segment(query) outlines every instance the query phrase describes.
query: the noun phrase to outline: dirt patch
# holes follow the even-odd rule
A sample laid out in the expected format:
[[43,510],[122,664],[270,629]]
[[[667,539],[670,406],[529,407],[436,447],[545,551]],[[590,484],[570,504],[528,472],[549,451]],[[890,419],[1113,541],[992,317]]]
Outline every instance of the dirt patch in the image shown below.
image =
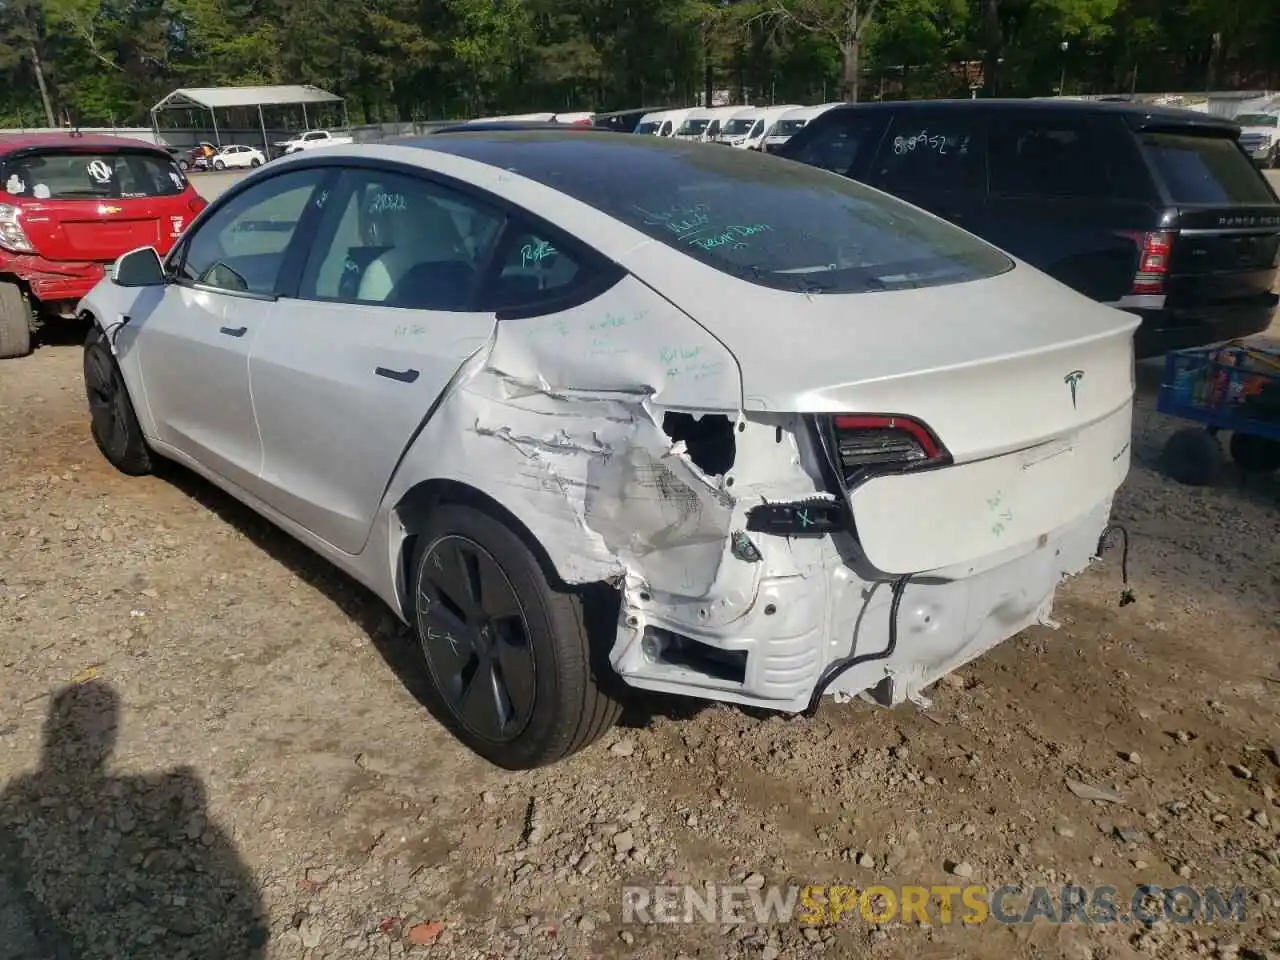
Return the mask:
[[[1176,486],[1153,470],[1154,453],[1173,427],[1143,396],[1137,414],[1134,468],[1115,509],[1133,535],[1129,569],[1138,602],[1119,608],[1118,552],[1061,591],[1058,631],[1033,628],[935,689],[930,710],[826,704],[814,720],[751,716],[735,708],[642,698],[602,744],[550,770],[511,775],[492,769],[461,748],[426,714],[415,695],[423,680],[412,644],[374,598],[239,505],[184,472],[133,481],[107,468],[88,437],[78,348],[58,345],[4,366],[0,387],[0,781],[0,841],[33,870],[0,885],[0,944],[18,944],[28,913],[91,956],[147,956],[472,957],[1067,957],[1200,956],[1280,950],[1279,881],[1280,516],[1274,479],[1196,491]],[[825,927],[622,924],[623,884],[955,884],[957,870],[984,884],[1113,884],[1124,902],[1138,883],[1249,888],[1245,922],[1210,925],[978,925],[869,924],[854,914]],[[87,744],[41,753],[46,721],[68,702],[57,693],[75,680],[100,697],[96,709],[69,722]],[[207,880],[181,893],[155,879],[186,864]],[[1068,780],[1114,792],[1120,802],[1079,799]],[[91,746],[107,727],[113,732],[96,767]]]

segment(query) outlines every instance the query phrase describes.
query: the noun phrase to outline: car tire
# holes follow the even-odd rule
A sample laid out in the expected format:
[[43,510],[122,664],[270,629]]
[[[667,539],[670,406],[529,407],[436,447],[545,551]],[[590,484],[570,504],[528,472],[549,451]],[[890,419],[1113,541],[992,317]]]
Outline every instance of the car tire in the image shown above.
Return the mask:
[[185,158],[181,158],[177,160],[178,167],[181,171],[186,172],[190,169],[190,162]]
[[225,169],[226,167],[225,161],[219,159],[214,161],[213,168],[220,171]]
[[1233,433],[1229,442],[1229,450],[1232,460],[1243,473],[1269,473],[1280,470],[1280,441],[1252,434]]
[[95,322],[84,344],[84,378],[91,419],[91,432],[98,449],[111,464],[126,475],[139,476],[152,473],[154,469],[153,455],[145,440],[119,366],[108,345],[105,332]]
[[250,166],[254,168],[258,167],[262,164],[261,160],[255,157],[250,160]]
[[1176,431],[1166,442],[1162,456],[1162,465],[1167,475],[1181,483],[1194,486],[1206,486],[1214,484],[1221,476],[1223,464],[1222,450],[1216,437],[1203,428],[1186,428]]
[[33,311],[30,303],[20,287],[12,283],[0,282],[0,359],[15,358],[25,356],[31,352],[32,345]]
[[1267,160],[1267,166],[1272,169],[1280,168],[1280,142],[1272,147]]
[[424,699],[434,715],[467,747],[499,767],[515,770],[531,769],[558,761],[590,745],[614,724],[621,710],[615,677],[603,656],[608,648],[592,646],[589,629],[593,598],[590,593],[553,586],[535,554],[519,535],[491,515],[469,506],[447,504],[435,510],[417,535],[411,579],[413,623],[430,681]]

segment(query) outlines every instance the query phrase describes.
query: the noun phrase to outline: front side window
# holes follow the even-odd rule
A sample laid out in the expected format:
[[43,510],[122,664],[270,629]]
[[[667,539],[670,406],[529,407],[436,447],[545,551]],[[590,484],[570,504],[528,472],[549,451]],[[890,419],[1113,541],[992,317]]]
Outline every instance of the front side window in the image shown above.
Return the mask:
[[496,145],[458,138],[447,146],[449,152],[485,161],[489,155],[513,171],[571,196],[710,267],[756,284],[808,293],[843,293],[945,284],[995,275],[1012,268],[1012,263],[1002,252],[953,226],[853,180],[786,159],[744,151],[711,149],[677,140],[631,138],[571,143],[532,134],[517,134]]
[[416,309],[465,310],[504,219],[500,213],[432,181],[396,172],[358,169],[347,171],[331,203],[335,205],[321,231],[302,276],[299,297],[376,304]]
[[790,159],[839,174],[848,175],[858,160],[875,151],[885,124],[885,114],[880,111],[869,112],[843,111],[829,116],[812,124],[803,137],[797,137],[786,144],[781,154]]
[[920,190],[976,190],[985,188],[985,161],[983,155],[982,119],[976,112],[963,107],[952,111],[903,110],[897,113],[885,137],[874,165],[871,182],[891,192],[912,192]]
[[311,205],[312,197],[326,176],[326,170],[313,169],[279,175],[257,184],[232,197],[201,223],[183,245],[176,273],[177,279],[231,292],[273,295],[277,292],[286,253]]
[[170,156],[138,151],[68,151],[48,150],[12,156],[4,163],[0,186],[7,194],[37,199],[67,200],[78,199],[119,199],[172,196],[182,193],[188,183]]

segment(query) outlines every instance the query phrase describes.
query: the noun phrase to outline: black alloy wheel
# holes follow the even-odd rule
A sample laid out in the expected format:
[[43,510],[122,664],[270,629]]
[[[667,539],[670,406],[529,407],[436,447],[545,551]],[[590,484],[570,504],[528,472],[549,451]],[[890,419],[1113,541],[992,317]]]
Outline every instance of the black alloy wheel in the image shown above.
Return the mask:
[[495,744],[508,742],[519,736],[530,722],[536,699],[537,668],[528,620],[510,578],[487,549],[465,536],[449,534],[437,538],[424,549],[417,586],[416,607],[423,652],[433,679],[450,712],[466,730],[479,739]]
[[91,433],[100,451],[113,466],[128,475],[144,475],[152,472],[153,466],[150,450],[144,438],[119,367],[107,344],[106,335],[95,322],[85,343],[83,359],[83,372],[91,421]]

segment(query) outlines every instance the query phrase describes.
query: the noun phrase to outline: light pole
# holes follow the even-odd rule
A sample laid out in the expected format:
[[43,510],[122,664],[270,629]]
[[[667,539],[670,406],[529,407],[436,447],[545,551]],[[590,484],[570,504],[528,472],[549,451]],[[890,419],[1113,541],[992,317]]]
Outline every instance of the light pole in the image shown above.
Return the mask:
[[1060,44],[1060,48],[1062,55],[1060,82],[1058,90],[1059,97],[1065,96],[1065,78],[1066,56],[1069,46],[1068,41],[1064,40]]

